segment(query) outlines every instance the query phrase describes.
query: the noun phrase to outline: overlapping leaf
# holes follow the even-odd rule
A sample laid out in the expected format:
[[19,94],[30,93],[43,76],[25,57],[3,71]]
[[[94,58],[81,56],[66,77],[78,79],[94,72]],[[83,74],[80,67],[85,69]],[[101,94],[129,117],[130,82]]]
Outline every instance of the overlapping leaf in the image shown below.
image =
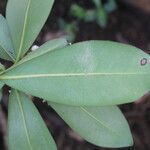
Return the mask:
[[71,105],[91,105],[95,106],[102,105],[109,105],[120,104],[129,102],[133,101],[137,99],[145,93],[149,91],[150,87],[150,56],[147,54],[134,47],[126,45],[113,42],[101,41],[89,41],[87,42],[83,42],[69,46],[64,48],[51,51],[18,64],[14,66],[3,74],[0,78],[4,82],[9,85],[15,88],[35,96],[40,97],[49,101]]
[[[4,85],[4,83],[0,81],[0,101],[1,103],[2,95],[2,88]],[[0,72],[4,71],[5,68],[4,67],[0,62]]]
[[2,90],[0,88],[0,103],[2,99]]
[[44,123],[37,110],[31,101],[28,97],[28,96],[16,90],[12,90],[9,101],[9,108],[8,127],[8,144],[9,150],[56,150],[56,146],[52,138],[49,133],[49,132]]
[[13,46],[9,31],[8,25],[6,20],[1,14],[0,16],[0,58],[13,61],[14,59],[14,53]]
[[54,103],[49,103],[69,126],[86,140],[98,146],[109,147],[118,147],[116,148],[131,146],[133,143],[132,137],[127,123],[124,117],[121,112],[117,107],[118,106],[100,107],[79,107],[67,106]]
[[3,87],[4,83],[3,84],[0,80],[0,91],[2,87]]
[[20,57],[22,57],[32,44],[36,38],[44,24],[48,16],[53,4],[54,0],[9,0],[7,6],[7,11],[6,18],[7,18],[11,33],[13,40],[14,47],[15,47],[16,58],[18,61]]
[[0,83],[0,101],[1,103],[2,95],[2,88],[4,84],[1,82]]
[[4,71],[5,69],[5,68],[0,62],[0,72]]
[[56,49],[65,47],[68,43],[67,42],[65,38],[58,38],[60,39],[55,39],[47,42],[45,43],[40,47],[34,51],[33,51],[29,53],[28,54],[28,55],[21,60],[18,64],[21,64],[27,61],[29,61],[36,58],[36,57],[40,57],[40,56],[45,54],[51,51]]

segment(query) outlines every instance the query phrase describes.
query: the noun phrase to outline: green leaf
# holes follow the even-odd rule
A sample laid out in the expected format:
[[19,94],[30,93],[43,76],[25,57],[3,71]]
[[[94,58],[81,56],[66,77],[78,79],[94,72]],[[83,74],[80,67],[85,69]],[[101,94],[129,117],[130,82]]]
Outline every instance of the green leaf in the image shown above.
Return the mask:
[[5,68],[0,62],[0,72],[4,71],[5,69]]
[[4,85],[4,83],[0,81],[0,91]]
[[92,0],[96,7],[98,8],[102,7],[102,0]]
[[75,4],[72,4],[71,8],[70,9],[71,16],[72,15],[75,17],[77,17],[77,19],[83,19],[84,18],[86,14],[86,10],[79,5]]
[[64,21],[61,17],[58,21],[59,26],[61,30],[62,30],[66,33],[68,34],[65,35],[65,39],[66,38],[68,42],[73,42],[75,40],[77,29],[78,31],[78,22],[76,21],[72,21],[74,22],[69,23],[65,21]]
[[1,104],[2,96],[2,90],[0,88],[0,102]]
[[8,144],[9,150],[56,150],[56,146],[54,142],[52,137],[50,136],[49,132],[42,119],[36,108],[28,97],[28,96],[16,90],[12,90],[9,101],[9,107],[8,126]]
[[68,46],[68,44],[65,38],[58,38],[60,39],[55,39],[47,42],[45,43],[35,51],[28,53],[28,55],[21,60],[18,64],[25,63],[23,62],[28,61],[34,59],[35,59],[35,58],[45,54],[51,51],[56,49],[65,47],[67,44]]
[[2,88],[4,84],[2,84],[4,83],[0,81],[0,90]]
[[13,58],[14,56],[13,46],[9,31],[8,25],[6,20],[1,14],[0,17],[0,58],[12,61],[13,60],[15,59]]
[[79,106],[80,105],[93,105],[93,106],[121,104],[131,102],[137,99],[150,90],[150,57],[149,55],[134,47],[114,42],[102,41],[89,41],[87,42],[83,42],[76,44],[60,49],[54,50],[14,66],[10,69],[0,76],[0,80],[12,87],[18,89],[27,93],[53,102]]
[[18,61],[26,52],[30,47],[38,35],[46,20],[52,7],[54,0],[13,0],[9,0],[7,5],[7,9],[6,18],[7,18],[11,33],[13,39],[13,43],[15,48],[16,57],[16,61]]
[[86,140],[98,146],[109,147],[119,148],[120,147],[125,147],[133,145],[132,135],[131,135],[129,127],[126,120],[125,119],[121,112],[117,107],[118,106],[102,107],[77,107],[61,105],[56,104],[52,103],[49,103],[69,126]]
[[97,12],[97,20],[96,20],[99,26],[103,28],[105,28],[107,24],[108,20],[108,14],[104,8],[100,8]]
[[2,95],[2,88],[4,85],[4,83],[0,82],[0,101],[1,103]]
[[91,22],[96,20],[97,11],[95,9],[93,10],[88,10],[87,9],[86,14],[84,18],[84,21],[87,22]]
[[116,0],[108,0],[108,1],[104,6],[105,10],[110,13],[113,11],[117,9],[117,5]]

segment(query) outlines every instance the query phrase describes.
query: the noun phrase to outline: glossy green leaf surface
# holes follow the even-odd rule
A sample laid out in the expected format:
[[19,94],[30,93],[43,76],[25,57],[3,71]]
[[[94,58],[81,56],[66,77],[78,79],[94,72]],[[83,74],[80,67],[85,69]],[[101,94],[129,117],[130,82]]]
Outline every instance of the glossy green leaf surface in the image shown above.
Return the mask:
[[14,54],[12,41],[11,39],[9,30],[7,22],[5,18],[1,15],[0,16],[0,58],[12,61],[13,59],[14,61]]
[[147,54],[134,47],[114,42],[102,41],[88,41],[72,45],[61,49],[57,49],[43,54],[28,61],[21,62],[17,64],[0,76],[0,80],[13,87],[27,93],[53,102],[79,106],[80,105],[93,105],[93,106],[121,104],[131,102],[137,99],[150,90],[150,56]]
[[118,106],[100,107],[74,107],[51,103],[49,103],[69,126],[86,140],[98,146],[109,147],[113,147],[117,148],[121,147],[125,147],[133,145],[133,142],[129,127],[124,117],[121,112],[117,107]]
[[16,90],[12,90],[11,93],[9,101],[9,107],[8,126],[8,144],[9,150],[56,150],[56,146],[54,142],[52,137],[51,137],[49,132],[41,117],[36,108],[32,102],[28,97],[28,96]]
[[16,59],[19,60],[19,58],[23,56],[30,47],[36,38],[44,24],[49,14],[53,4],[54,0],[9,0],[7,6],[6,18],[7,18],[11,33],[13,40],[14,48],[15,46]]

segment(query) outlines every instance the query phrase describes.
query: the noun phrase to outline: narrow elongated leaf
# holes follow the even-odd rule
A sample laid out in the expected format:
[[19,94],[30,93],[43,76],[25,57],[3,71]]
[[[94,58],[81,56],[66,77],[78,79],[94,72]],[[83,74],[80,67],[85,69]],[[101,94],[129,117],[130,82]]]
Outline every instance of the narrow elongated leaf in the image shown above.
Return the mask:
[[0,82],[0,101],[1,103],[2,95],[2,88],[4,84],[5,83]]
[[124,117],[121,112],[117,107],[118,106],[100,107],[77,107],[61,105],[59,104],[49,103],[69,126],[86,140],[98,146],[109,147],[117,147],[115,148],[131,146],[133,142],[129,127]]
[[52,51],[49,52],[14,66],[3,74],[0,78],[4,82],[9,85],[15,88],[35,96],[40,97],[49,101],[66,104],[79,106],[80,105],[109,105],[120,104],[129,102],[133,101],[137,99],[145,93],[149,91],[150,87],[150,56],[147,54],[134,47],[126,45],[113,42],[101,41],[91,41],[87,42],[83,42]]
[[45,54],[51,51],[56,49],[65,47],[68,43],[67,43],[66,39],[62,38],[58,38],[60,39],[55,39],[47,42],[40,47],[35,51],[28,53],[29,54],[25,57],[19,62],[18,63],[18,64],[25,63],[23,62],[28,61],[40,56]]
[[39,33],[45,22],[48,16],[53,4],[54,0],[9,0],[7,6],[7,11],[6,18],[7,18],[14,44],[16,56],[17,58],[15,59],[19,60],[20,57],[24,55],[26,51],[27,51],[34,41]]
[[0,62],[0,72],[4,71],[5,69],[5,68]]
[[2,90],[0,88],[0,103],[2,99]]
[[12,60],[10,61],[14,60],[14,53],[13,46],[9,31],[8,25],[6,20],[1,14],[0,16],[0,58],[8,60]]
[[10,97],[9,104],[9,108],[8,127],[8,142],[9,150],[56,150],[56,147],[54,142],[40,115],[35,107],[31,101],[28,97],[28,96],[16,90],[12,90]]

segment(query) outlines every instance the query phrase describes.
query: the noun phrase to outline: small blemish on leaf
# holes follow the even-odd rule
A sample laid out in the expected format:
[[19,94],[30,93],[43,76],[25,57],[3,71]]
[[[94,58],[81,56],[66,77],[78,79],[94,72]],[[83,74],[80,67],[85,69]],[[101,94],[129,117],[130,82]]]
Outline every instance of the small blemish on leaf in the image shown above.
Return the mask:
[[146,65],[148,61],[146,60],[148,59],[144,58],[143,59],[142,58],[140,62],[141,66],[142,66]]

